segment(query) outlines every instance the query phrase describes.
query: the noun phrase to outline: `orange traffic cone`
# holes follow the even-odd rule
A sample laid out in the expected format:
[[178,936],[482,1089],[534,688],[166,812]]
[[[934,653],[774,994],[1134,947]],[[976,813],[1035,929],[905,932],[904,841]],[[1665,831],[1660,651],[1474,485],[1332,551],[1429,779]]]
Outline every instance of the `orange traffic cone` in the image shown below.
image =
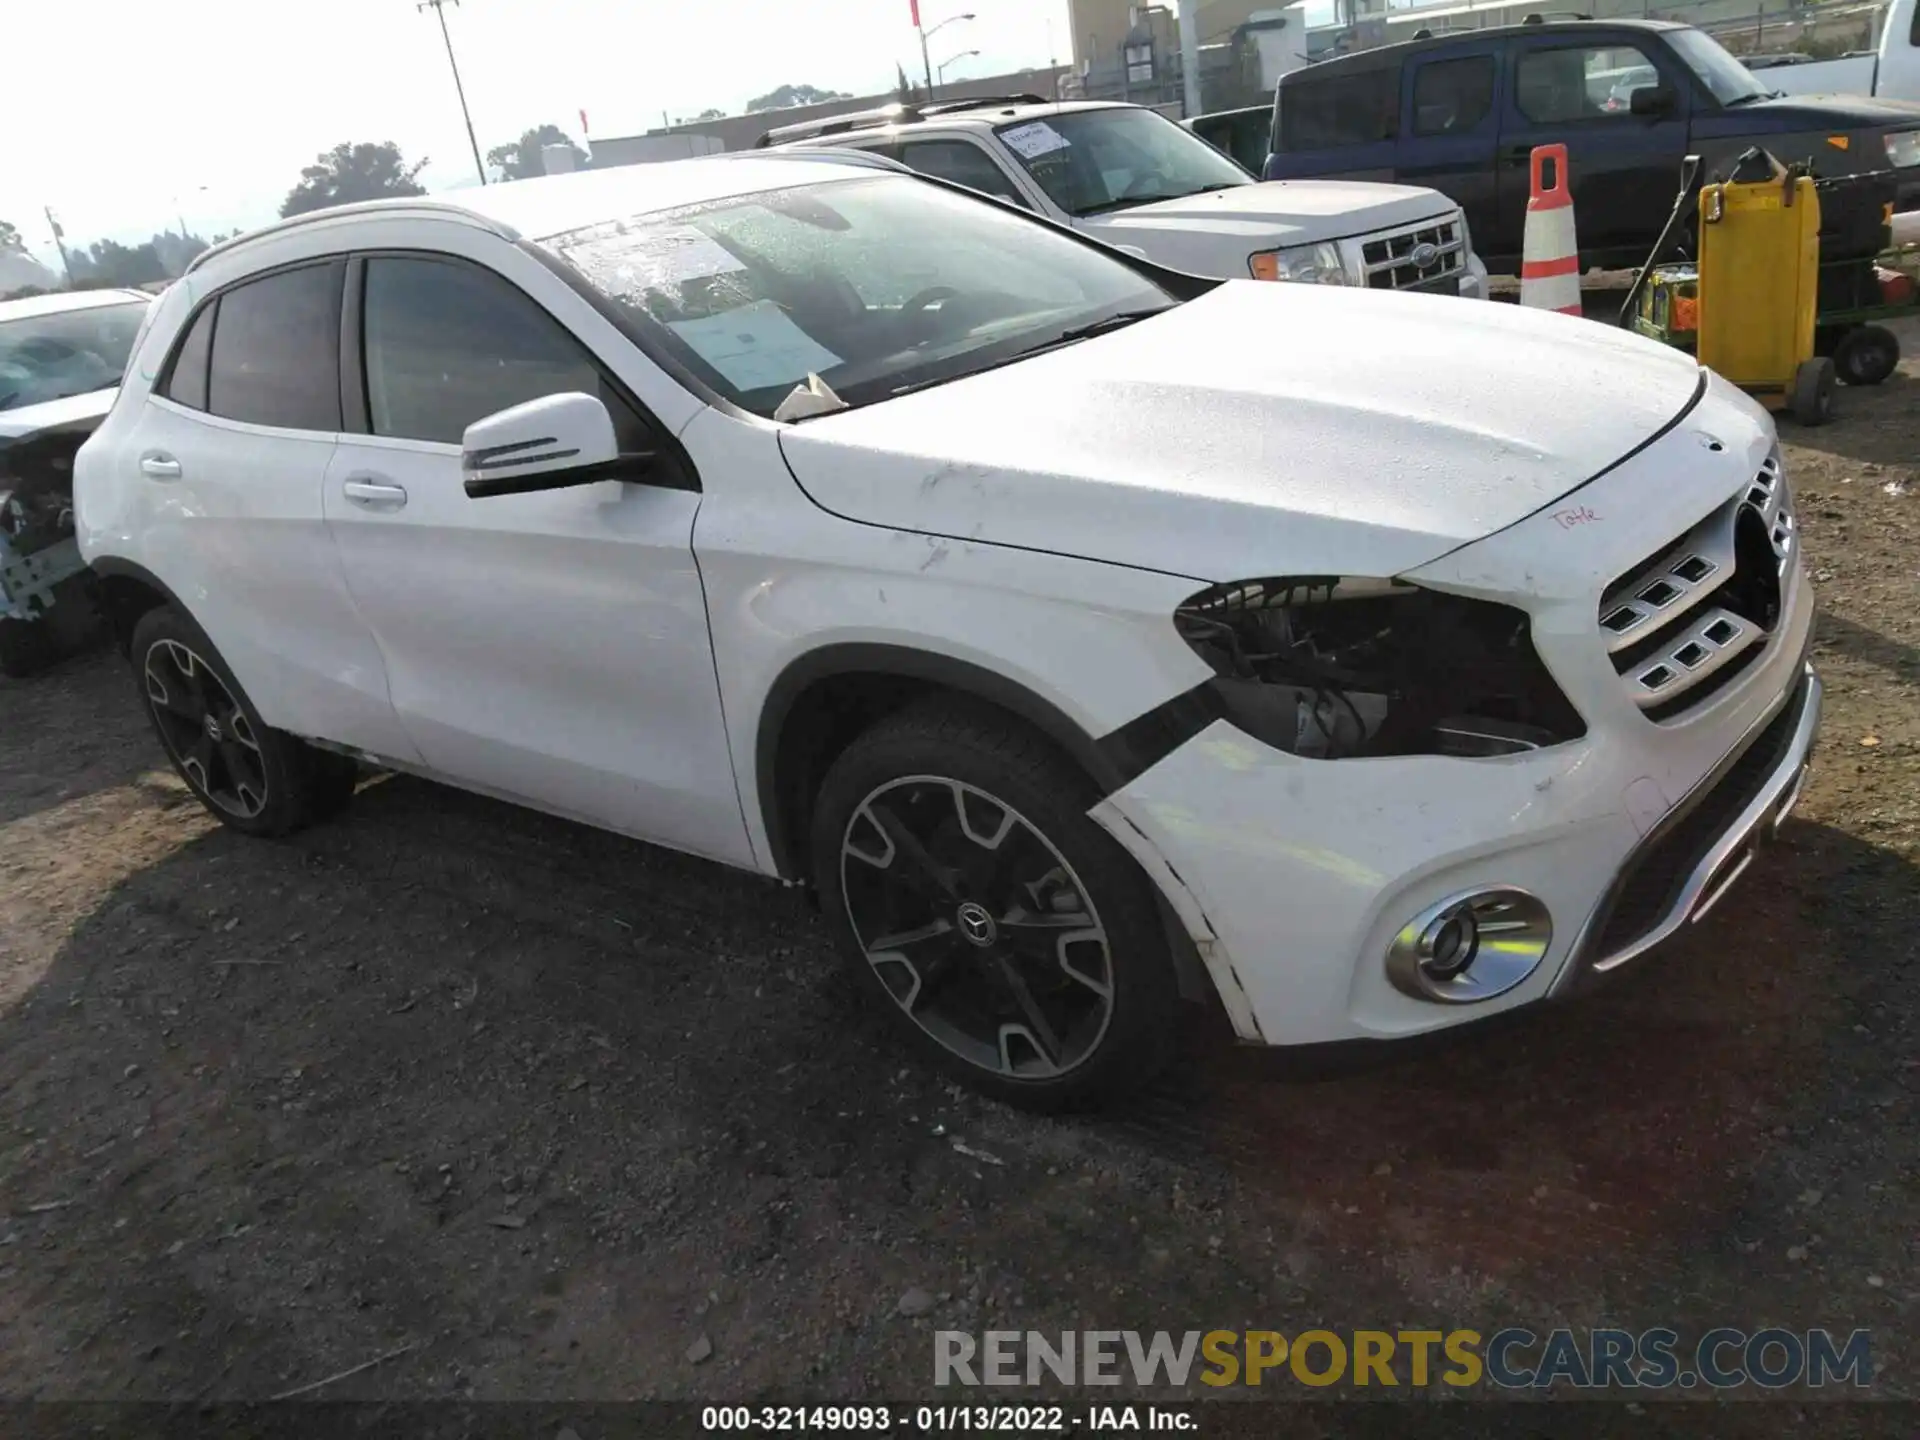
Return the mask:
[[[1565,144],[1535,146],[1531,154],[1530,195],[1524,229],[1520,303],[1524,306],[1547,309],[1578,316],[1582,314],[1578,252],[1572,202],[1567,179],[1567,152]],[[1552,185],[1545,183],[1545,172],[1551,167]]]

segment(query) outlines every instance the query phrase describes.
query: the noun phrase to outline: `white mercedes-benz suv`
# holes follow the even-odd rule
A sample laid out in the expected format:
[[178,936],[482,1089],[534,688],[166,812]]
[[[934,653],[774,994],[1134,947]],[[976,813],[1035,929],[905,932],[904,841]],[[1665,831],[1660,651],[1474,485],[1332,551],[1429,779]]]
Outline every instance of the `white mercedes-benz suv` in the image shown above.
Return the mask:
[[1215,999],[1242,1040],[1279,1046],[1402,1037],[1572,992],[1643,953],[1712,907],[1794,802],[1815,734],[1820,691],[1806,660],[1812,611],[1773,425],[1754,402],[1674,351],[1577,319],[1433,297],[1180,277],[933,181],[848,160],[792,155],[654,164],[320,212],[215,248],[161,298],[111,415],[78,456],[78,532],[161,742],[188,785],[230,827],[274,835],[337,809],[363,763],[428,776],[810,887],[839,929],[861,982],[926,1050],[987,1091],[1036,1107],[1088,1101],[1142,1080],[1167,1050],[1177,998]]

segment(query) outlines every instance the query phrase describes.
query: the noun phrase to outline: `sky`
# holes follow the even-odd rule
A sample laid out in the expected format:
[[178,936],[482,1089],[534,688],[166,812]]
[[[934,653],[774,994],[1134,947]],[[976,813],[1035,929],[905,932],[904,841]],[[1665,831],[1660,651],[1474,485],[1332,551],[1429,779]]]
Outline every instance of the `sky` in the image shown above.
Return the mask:
[[[14,222],[37,257],[58,264],[43,209],[50,205],[72,246],[108,236],[130,243],[181,225],[203,235],[266,223],[313,157],[343,141],[394,141],[409,160],[429,159],[420,179],[432,191],[472,184],[474,167],[438,23],[407,0],[0,0],[7,138],[0,142],[0,219]],[[737,114],[749,99],[790,82],[866,94],[893,88],[896,61],[917,78],[921,56],[907,0],[458,0],[445,11],[482,154],[541,123],[556,123],[577,138],[584,109],[591,137],[634,134],[714,107]],[[1069,59],[1067,0],[920,0],[926,26],[971,11],[932,39],[933,62],[978,48],[945,72],[950,81]]]

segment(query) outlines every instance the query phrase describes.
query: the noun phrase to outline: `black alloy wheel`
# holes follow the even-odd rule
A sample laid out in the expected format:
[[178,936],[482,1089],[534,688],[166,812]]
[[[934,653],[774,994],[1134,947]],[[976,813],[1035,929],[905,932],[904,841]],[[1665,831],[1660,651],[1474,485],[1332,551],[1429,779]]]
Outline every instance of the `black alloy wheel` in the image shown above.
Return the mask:
[[149,647],[143,659],[143,681],[151,715],[170,758],[202,797],[217,810],[240,820],[254,820],[265,810],[270,794],[265,762],[250,720],[212,668],[184,642],[162,639]]
[[845,830],[839,859],[842,896],[857,942],[879,980],[906,1016],[965,1064],[1008,1079],[1051,1079],[1083,1063],[1104,1038],[1113,1015],[1112,953],[1101,919],[1071,866],[1035,827],[1011,807],[973,786],[941,777],[915,776],[890,781],[864,798]]
[[1011,1103],[1038,1110],[1080,1109],[1108,1103],[1152,1079],[1175,1049],[1180,1007],[1169,935],[1151,883],[1123,847],[1090,816],[1101,795],[1084,773],[1046,739],[1003,713],[949,696],[889,716],[855,739],[831,766],[818,792],[809,827],[813,882],[824,909],[838,922],[853,980],[915,1048],[968,1085]]
[[208,637],[179,611],[163,605],[139,617],[128,645],[144,707],[165,752],[182,779],[215,817],[232,828],[257,836],[281,835],[338,812],[354,794],[359,768],[353,758],[320,748],[265,723]]

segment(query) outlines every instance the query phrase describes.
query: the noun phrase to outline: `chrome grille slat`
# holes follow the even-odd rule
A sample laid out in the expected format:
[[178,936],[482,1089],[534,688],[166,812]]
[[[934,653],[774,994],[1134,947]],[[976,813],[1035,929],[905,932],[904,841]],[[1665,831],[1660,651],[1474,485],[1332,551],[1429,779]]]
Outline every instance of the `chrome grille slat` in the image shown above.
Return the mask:
[[[1640,568],[1607,590],[1600,605],[1601,626],[1610,655],[1630,649],[1697,607],[1734,572],[1734,510],[1724,505],[1689,531],[1650,566]],[[1662,583],[1674,593],[1657,603],[1645,597]],[[1689,564],[1696,560],[1711,568],[1701,573]]]
[[1716,605],[1671,643],[1630,669],[1634,702],[1643,710],[1657,709],[1702,683],[1756,645],[1765,643],[1767,633],[1754,624]]
[[1745,502],[1759,513],[1766,527],[1783,573],[1791,562],[1797,543],[1797,526],[1784,476],[1782,461],[1777,452],[1768,457],[1745,496]]
[[[1367,287],[1391,289],[1429,288],[1459,276],[1465,268],[1465,244],[1458,214],[1443,221],[1427,221],[1362,240],[1362,257]],[[1423,268],[1413,257],[1422,246],[1433,246],[1434,258]]]
[[[1747,487],[1650,560],[1640,564],[1605,589],[1596,613],[1602,642],[1633,703],[1657,724],[1682,718],[1725,684],[1738,684],[1739,671],[1771,642],[1778,600],[1755,599],[1756,581],[1763,591],[1778,583],[1797,557],[1798,534],[1784,470],[1777,448],[1766,460]],[[1760,580],[1753,546],[1752,519],[1757,516],[1777,563],[1777,575]],[[1740,572],[1740,554],[1747,555],[1747,572]]]

